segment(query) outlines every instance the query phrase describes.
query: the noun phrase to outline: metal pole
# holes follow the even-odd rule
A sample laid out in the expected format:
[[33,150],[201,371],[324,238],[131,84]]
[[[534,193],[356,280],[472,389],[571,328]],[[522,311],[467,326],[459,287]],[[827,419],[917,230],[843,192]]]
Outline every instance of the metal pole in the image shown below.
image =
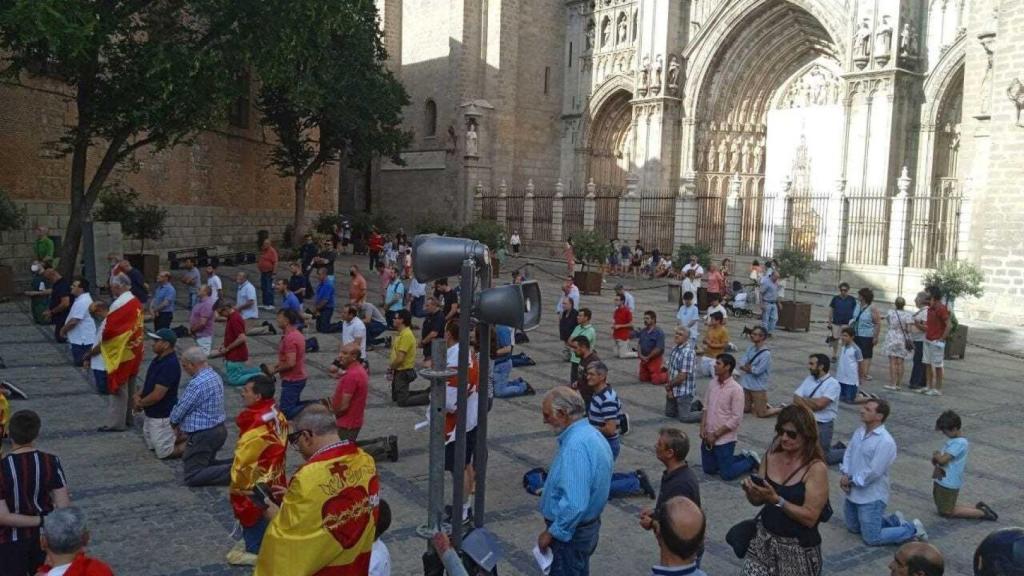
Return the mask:
[[452,470],[453,478],[453,495],[451,509],[451,522],[452,526],[451,539],[453,547],[460,548],[462,539],[462,508],[464,500],[464,473],[467,443],[466,435],[468,392],[468,377],[470,357],[471,322],[471,312],[473,297],[473,285],[475,266],[472,259],[468,259],[463,262],[461,274],[460,293],[458,371],[456,440]]
[[[475,478],[476,488],[474,502],[474,525],[481,528],[484,524],[486,489],[486,474],[488,454],[487,445],[488,423],[488,417],[490,402],[488,388],[479,390],[478,417],[476,447],[474,458]],[[480,378],[490,385],[489,374],[490,367],[491,325],[484,323],[480,323],[479,358],[479,370]],[[480,292],[490,288],[492,278],[492,268],[488,265],[482,268],[480,279]]]
[[[435,532],[442,530],[444,499],[445,404],[447,381],[456,372],[447,369],[445,364],[446,348],[444,339],[433,340],[431,349],[432,367],[420,370],[419,374],[431,381],[430,393],[431,393],[429,439],[428,489],[427,522],[421,531],[421,536],[428,539]],[[432,550],[428,542],[428,553]]]

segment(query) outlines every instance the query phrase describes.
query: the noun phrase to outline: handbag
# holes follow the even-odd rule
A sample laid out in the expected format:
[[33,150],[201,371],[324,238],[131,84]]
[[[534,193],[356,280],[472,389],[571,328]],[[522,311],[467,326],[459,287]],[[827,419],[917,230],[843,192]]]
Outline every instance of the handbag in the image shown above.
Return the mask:
[[759,512],[754,518],[742,521],[736,524],[729,529],[726,535],[726,541],[732,548],[735,555],[739,558],[744,558],[757,531],[757,527],[761,512]]
[[904,340],[904,345],[905,349],[909,352],[914,352],[915,348],[914,343],[912,339],[909,335],[906,327],[903,321],[898,312],[897,313],[897,318],[900,324],[901,330],[903,334]]

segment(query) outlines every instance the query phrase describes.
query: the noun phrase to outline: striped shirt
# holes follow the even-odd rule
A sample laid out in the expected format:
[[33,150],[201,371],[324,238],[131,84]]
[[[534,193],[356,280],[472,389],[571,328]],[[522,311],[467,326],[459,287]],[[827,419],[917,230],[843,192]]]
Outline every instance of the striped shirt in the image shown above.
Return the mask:
[[[0,460],[0,495],[11,513],[35,516],[53,511],[52,492],[66,486],[65,476],[59,460],[55,455],[36,450],[34,451],[10,454]],[[0,526],[0,544],[27,540],[39,541],[39,527],[25,528],[12,528]]]
[[220,376],[211,368],[207,366],[193,376],[172,411],[170,416],[171,424],[179,426],[184,433],[192,433],[209,429],[221,424],[225,421],[223,382]]
[[[621,413],[621,403],[611,386],[607,386],[604,390],[593,395],[588,408],[588,421],[594,426],[599,428],[604,426],[607,421],[619,421]],[[617,431],[614,435],[606,437],[608,441],[612,441],[618,438],[619,435]]]
[[670,355],[669,369],[669,380],[672,381],[681,373],[686,373],[686,378],[679,384],[673,387],[673,396],[677,398],[684,396],[693,396],[695,392],[695,365],[696,355],[692,340],[689,340],[686,345],[677,346],[673,349]]

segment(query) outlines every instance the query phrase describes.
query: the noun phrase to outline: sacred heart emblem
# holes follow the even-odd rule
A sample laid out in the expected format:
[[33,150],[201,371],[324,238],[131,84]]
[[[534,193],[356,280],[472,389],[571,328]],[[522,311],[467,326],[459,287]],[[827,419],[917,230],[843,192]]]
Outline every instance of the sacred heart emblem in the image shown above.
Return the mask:
[[360,539],[368,526],[373,508],[365,488],[357,486],[343,489],[324,503],[321,511],[323,526],[341,545],[343,549],[353,548]]

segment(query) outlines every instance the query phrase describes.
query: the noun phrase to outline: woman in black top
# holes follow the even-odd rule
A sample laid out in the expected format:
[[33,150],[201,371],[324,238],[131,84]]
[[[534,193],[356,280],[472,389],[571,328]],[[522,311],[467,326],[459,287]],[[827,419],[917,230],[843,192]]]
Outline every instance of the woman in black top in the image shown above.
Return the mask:
[[[559,317],[559,335],[562,342],[567,341],[578,324],[578,312],[574,307],[574,301],[567,296],[562,296],[562,311]],[[569,361],[570,352],[567,346],[563,350],[563,357],[564,361]]]
[[744,576],[816,576],[821,573],[822,561],[820,549],[821,538],[817,527],[822,518],[822,512],[828,503],[828,474],[822,451],[819,445],[817,427],[813,414],[803,406],[791,405],[784,408],[777,417],[776,436],[759,469],[759,476],[745,479],[742,486],[750,504],[762,507],[756,535],[752,541],[745,557],[743,572]]

